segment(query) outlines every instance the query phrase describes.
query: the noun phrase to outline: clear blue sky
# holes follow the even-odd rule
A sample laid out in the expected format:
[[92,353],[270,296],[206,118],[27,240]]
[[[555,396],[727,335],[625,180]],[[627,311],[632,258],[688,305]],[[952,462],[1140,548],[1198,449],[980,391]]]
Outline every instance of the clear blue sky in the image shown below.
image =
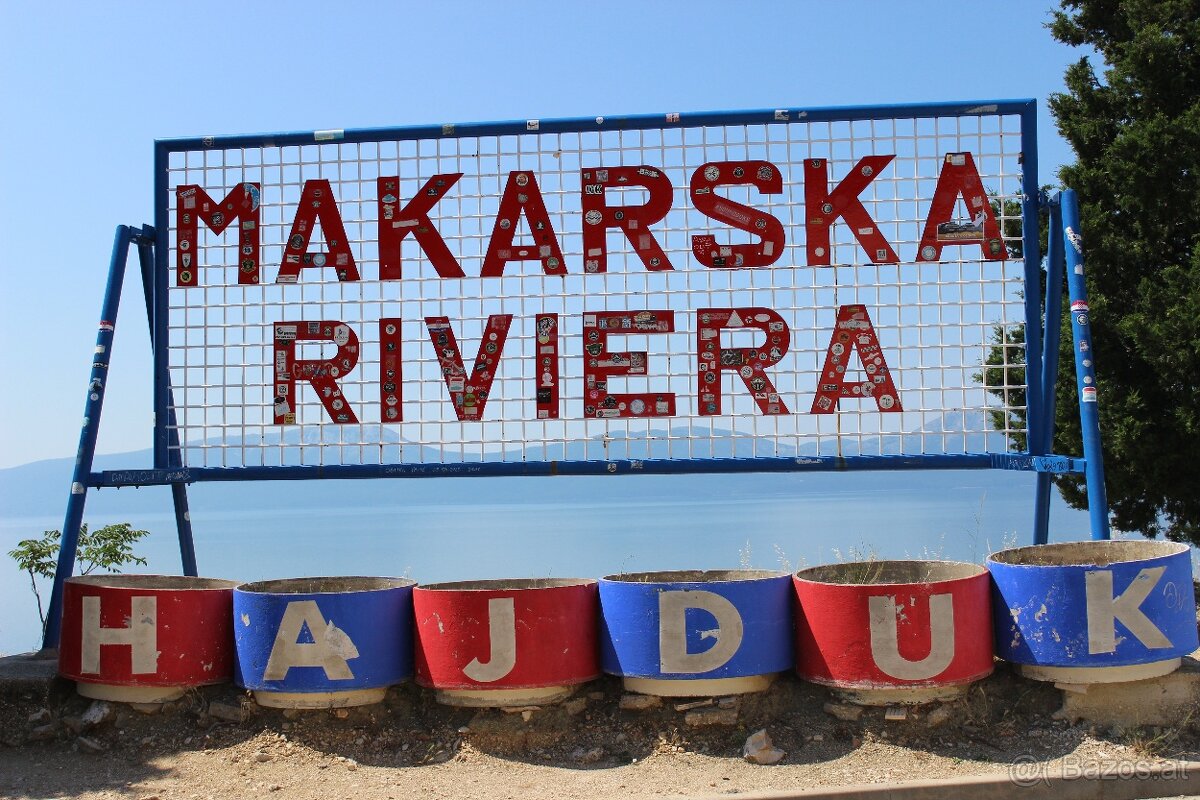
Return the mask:
[[[1047,96],[1061,90],[1063,69],[1082,54],[1053,41],[1045,29],[1051,3],[1021,0],[999,3],[778,2],[428,3],[66,3],[22,4],[0,1],[0,281],[0,315],[8,380],[0,399],[0,468],[74,454],[114,226],[151,222],[152,141],[176,136],[724,109],[817,106],[1034,97],[1040,102],[1041,182],[1054,182],[1057,165],[1073,160],[1044,107]],[[150,446],[150,358],[139,282],[131,269],[118,326],[99,452],[135,450]]]

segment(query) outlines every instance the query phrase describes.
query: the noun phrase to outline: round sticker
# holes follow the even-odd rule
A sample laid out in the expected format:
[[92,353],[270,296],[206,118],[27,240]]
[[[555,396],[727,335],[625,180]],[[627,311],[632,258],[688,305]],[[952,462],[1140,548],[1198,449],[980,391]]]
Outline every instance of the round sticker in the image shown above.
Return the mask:
[[633,399],[630,404],[630,410],[632,413],[640,415],[645,412],[645,403],[640,399]]
[[704,170],[704,176],[707,181],[716,181],[720,176],[720,171],[718,167],[714,165],[709,165]]
[[586,213],[585,220],[588,224],[595,225],[599,225],[603,220],[603,215],[598,210],[591,210]]

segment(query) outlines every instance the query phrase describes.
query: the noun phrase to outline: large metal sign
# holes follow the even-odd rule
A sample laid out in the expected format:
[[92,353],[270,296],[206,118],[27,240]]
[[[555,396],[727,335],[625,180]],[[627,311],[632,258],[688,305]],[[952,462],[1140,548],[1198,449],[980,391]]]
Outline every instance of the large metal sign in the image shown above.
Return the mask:
[[987,412],[996,405],[979,380],[996,331],[1011,331],[1029,322],[1027,285],[1037,266],[1035,237],[1022,243],[1022,217],[1032,213],[1035,164],[1032,102],[997,103],[586,119],[162,141],[158,144],[156,230],[157,466],[226,470],[263,478],[308,465],[390,474],[436,467],[447,472],[502,471],[558,462],[604,464],[655,461],[664,469],[709,469],[714,458],[820,464],[829,459],[898,456],[915,465],[936,457],[1009,453],[1022,430],[993,430]]
[[[1024,100],[902,106],[678,114],[165,140],[155,143],[155,226],[117,227],[44,642],[57,643],[65,580],[72,572],[87,490],[106,486],[171,485],[185,575],[197,575],[185,485],[210,480],[903,468],[1002,468],[1038,471],[1033,539],[1046,542],[1052,472],[1086,473],[1094,538],[1108,535],[1084,267],[1073,192],[1051,203],[1043,336],[1034,101]],[[155,360],[155,462],[146,469],[91,472],[126,261],[131,246],[139,253]],[[1050,454],[1063,280],[1069,287],[1085,459]]]

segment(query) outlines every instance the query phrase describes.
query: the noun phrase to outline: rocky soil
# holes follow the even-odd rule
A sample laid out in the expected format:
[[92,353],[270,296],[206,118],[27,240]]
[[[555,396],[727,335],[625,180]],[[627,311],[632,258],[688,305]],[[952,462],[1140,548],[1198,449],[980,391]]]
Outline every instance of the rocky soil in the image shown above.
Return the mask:
[[[264,795],[276,798],[569,798],[728,795],[751,791],[1006,773],[1019,761],[1144,762],[1165,758],[1200,759],[1200,724],[1187,719],[1172,729],[1098,729],[1053,718],[1060,696],[1053,687],[1019,678],[1003,667],[958,702],[906,709],[866,709],[841,703],[826,690],[783,675],[768,692],[740,697],[674,702],[624,694],[618,680],[607,678],[584,687],[569,701],[543,709],[458,709],[437,705],[430,693],[409,685],[393,688],[383,704],[364,708],[301,712],[264,709],[231,686],[211,687],[167,705],[131,706],[80,699],[69,682],[0,687],[0,797],[179,798],[186,800]],[[744,754],[747,740],[763,729],[749,758]]]

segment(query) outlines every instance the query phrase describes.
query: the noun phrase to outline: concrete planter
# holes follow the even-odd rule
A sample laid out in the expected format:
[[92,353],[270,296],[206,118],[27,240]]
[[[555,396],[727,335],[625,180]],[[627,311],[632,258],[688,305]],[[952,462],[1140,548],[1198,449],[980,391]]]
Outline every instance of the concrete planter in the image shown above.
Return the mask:
[[182,697],[188,688],[229,681],[233,674],[232,593],[236,582],[198,577],[147,575],[99,575],[70,578],[65,584],[58,673],[77,682],[77,692],[86,697],[125,702],[166,702]]
[[296,578],[243,584],[234,589],[233,612],[237,657],[235,677],[237,684],[252,691],[259,705],[286,708],[326,708],[365,705],[383,700],[388,687],[412,676],[412,593],[415,582],[406,579],[367,577]]
[[599,587],[601,611],[600,648],[603,671],[623,677],[627,690],[659,696],[709,696],[766,690],[777,673],[792,666],[790,577],[782,573],[752,570],[725,571],[682,571],[620,574],[601,579]]
[[568,697],[577,685],[595,679],[600,673],[597,639],[598,593],[595,579],[512,579],[432,584],[415,588],[413,598],[416,627],[416,679],[419,685],[436,690],[437,701],[451,705],[488,707],[548,704]]
[[1023,675],[1034,679],[1074,684],[1106,683],[1146,679],[1169,674],[1181,664],[1181,658],[1198,648],[1190,552],[1188,546],[1173,542],[1116,540],[1075,542],[1015,548],[994,553],[987,561],[993,581],[996,646],[998,656],[1016,664]]
[[852,701],[868,705],[912,704],[956,698],[972,683],[989,675],[993,668],[989,575],[980,565],[937,561],[873,561],[826,565],[799,571],[793,579],[798,606],[796,631],[797,673],[804,679],[836,689]]

